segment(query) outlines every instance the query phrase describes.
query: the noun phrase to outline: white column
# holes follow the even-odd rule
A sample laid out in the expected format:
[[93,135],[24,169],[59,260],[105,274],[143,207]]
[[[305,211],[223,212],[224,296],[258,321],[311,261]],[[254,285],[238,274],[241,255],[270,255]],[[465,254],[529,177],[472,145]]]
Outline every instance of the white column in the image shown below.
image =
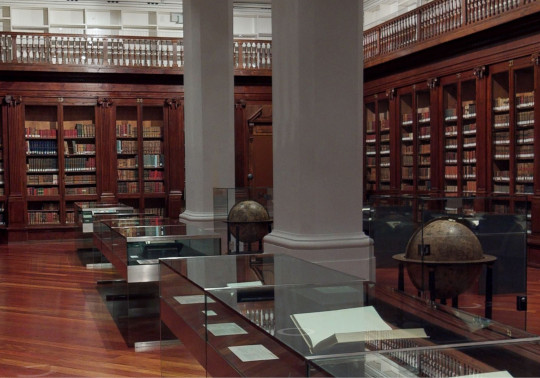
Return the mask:
[[264,240],[265,253],[287,253],[369,279],[374,279],[374,259],[371,241],[362,231],[363,168],[362,163],[363,140],[362,135],[363,91],[362,0],[272,0],[273,109],[274,203],[274,229]]
[[185,61],[184,65],[185,121],[186,209],[179,217],[184,220],[205,222],[213,220],[213,187],[234,187],[234,78],[233,55],[233,0],[183,0],[184,22],[184,41]]

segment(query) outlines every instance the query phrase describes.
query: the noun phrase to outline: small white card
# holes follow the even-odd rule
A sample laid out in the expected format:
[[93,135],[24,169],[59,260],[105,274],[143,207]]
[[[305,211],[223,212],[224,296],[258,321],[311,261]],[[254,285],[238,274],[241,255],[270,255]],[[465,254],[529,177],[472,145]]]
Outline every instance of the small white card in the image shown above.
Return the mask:
[[225,336],[232,335],[247,334],[247,331],[246,331],[235,323],[217,323],[213,324],[208,324],[207,327],[208,331],[210,332],[215,336]]
[[257,361],[278,359],[278,357],[265,347],[259,343],[255,345],[235,346],[228,347],[242,362],[246,362]]
[[203,311],[201,312],[207,315],[205,316],[216,316],[217,314],[216,312],[212,310],[207,310],[209,311]]
[[[173,297],[175,300],[181,304],[201,304],[205,303],[205,300],[206,296],[202,295],[188,295],[184,296],[177,296]],[[211,298],[207,298],[207,302],[209,303],[213,303],[214,302]]]

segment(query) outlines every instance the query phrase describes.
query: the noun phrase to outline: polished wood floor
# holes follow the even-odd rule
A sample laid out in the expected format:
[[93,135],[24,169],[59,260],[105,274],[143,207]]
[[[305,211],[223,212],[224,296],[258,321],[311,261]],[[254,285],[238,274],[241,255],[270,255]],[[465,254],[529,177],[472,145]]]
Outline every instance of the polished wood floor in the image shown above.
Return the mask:
[[[0,377],[26,376],[75,377],[161,377],[160,348],[139,352],[127,346],[96,288],[96,272],[85,268],[77,255],[75,241],[59,242],[21,243],[0,246]],[[184,376],[205,376],[203,368],[181,346],[174,363],[178,364]]]
[[[75,241],[20,243],[0,246],[0,376],[101,377],[161,377],[160,351],[158,347],[140,352],[127,346],[96,288],[97,275],[103,278],[104,271],[98,272],[86,269],[75,251],[77,246]],[[529,296],[529,307],[526,319],[524,313],[504,310],[515,307],[515,296],[495,300],[495,311],[511,320],[525,321],[528,331],[540,333],[540,270],[530,268],[528,274]],[[168,364],[176,364],[174,371],[181,371],[183,377],[205,376],[204,371],[182,345],[174,345],[175,361]],[[395,269],[378,269],[378,283],[394,285],[397,275]],[[464,306],[470,306],[474,312],[474,306],[481,298],[470,295],[459,303]]]

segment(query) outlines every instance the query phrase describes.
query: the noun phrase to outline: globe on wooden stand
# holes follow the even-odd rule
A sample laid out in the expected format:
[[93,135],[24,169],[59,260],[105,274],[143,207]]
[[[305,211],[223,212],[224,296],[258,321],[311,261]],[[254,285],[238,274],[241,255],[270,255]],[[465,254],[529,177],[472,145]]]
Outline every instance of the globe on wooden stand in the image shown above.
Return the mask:
[[405,264],[410,279],[419,292],[428,289],[432,300],[439,299],[445,304],[447,298],[452,298],[453,303],[457,308],[457,297],[468,289],[478,277],[484,264],[488,265],[488,274],[486,274],[486,304],[488,304],[488,295],[492,296],[491,266],[496,261],[496,257],[484,254],[479,239],[466,225],[457,220],[449,218],[438,218],[430,221],[416,231],[410,238],[406,248],[406,253],[394,255],[394,259],[400,262],[400,277],[399,281],[400,290],[404,289],[402,269]]
[[228,226],[228,242],[230,245],[230,236],[232,235],[236,240],[236,248],[235,252],[239,254],[239,243],[242,242],[247,246],[247,252],[251,252],[251,243],[259,242],[259,251],[262,251],[262,238],[271,231],[272,220],[264,206],[257,202],[252,200],[245,200],[237,203],[233,206],[229,212],[227,220]]

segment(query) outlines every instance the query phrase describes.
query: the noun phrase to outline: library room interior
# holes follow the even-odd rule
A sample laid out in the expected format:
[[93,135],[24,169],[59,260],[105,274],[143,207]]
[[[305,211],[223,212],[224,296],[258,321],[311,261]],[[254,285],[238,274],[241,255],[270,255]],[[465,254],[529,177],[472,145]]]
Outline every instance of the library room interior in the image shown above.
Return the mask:
[[0,338],[0,376],[140,377],[325,376],[350,377],[537,377],[540,373],[540,157],[540,105],[540,3],[534,0],[339,0],[241,0],[5,0],[0,2]]

